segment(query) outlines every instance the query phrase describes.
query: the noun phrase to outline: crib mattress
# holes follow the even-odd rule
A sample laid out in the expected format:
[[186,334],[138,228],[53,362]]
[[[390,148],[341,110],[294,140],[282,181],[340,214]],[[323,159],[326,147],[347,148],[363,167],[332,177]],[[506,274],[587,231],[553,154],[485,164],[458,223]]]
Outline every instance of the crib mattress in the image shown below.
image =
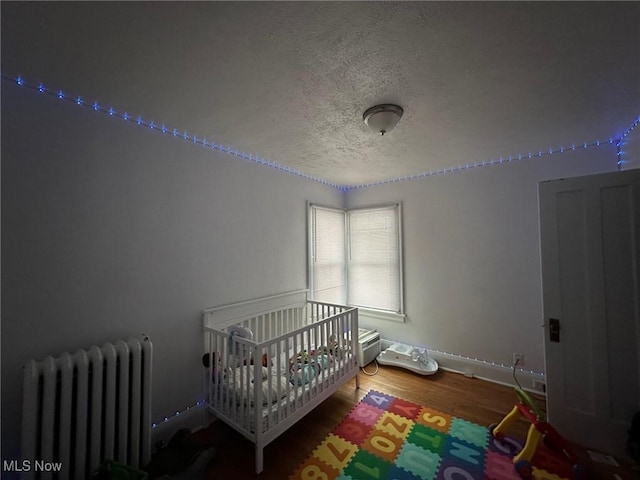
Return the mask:
[[[350,371],[346,368],[346,361],[353,359],[350,355],[336,362],[335,368],[320,371],[317,376],[308,383],[301,385],[293,385],[289,380],[288,376],[271,375],[271,382],[289,385],[280,394],[278,399],[268,404],[263,404],[261,408],[262,430],[264,432],[288,416],[304,407],[316,396],[335,383],[338,379],[353,372],[357,367]],[[211,401],[209,405],[213,412],[224,417],[229,421],[252,432],[256,432],[255,423],[256,413],[253,399],[248,402],[239,402],[236,392],[223,391],[216,401]],[[268,386],[268,381],[264,381],[263,392]]]

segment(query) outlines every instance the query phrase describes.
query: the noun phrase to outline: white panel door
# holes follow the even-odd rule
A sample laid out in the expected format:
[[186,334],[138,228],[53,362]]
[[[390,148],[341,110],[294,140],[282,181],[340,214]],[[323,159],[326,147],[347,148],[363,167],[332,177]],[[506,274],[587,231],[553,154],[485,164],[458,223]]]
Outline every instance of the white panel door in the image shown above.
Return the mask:
[[543,294],[545,362],[547,381],[547,405],[549,421],[568,439],[588,447],[623,456],[627,430],[633,413],[640,409],[640,300],[639,287],[640,265],[640,169],[591,176],[542,182],[539,189]]

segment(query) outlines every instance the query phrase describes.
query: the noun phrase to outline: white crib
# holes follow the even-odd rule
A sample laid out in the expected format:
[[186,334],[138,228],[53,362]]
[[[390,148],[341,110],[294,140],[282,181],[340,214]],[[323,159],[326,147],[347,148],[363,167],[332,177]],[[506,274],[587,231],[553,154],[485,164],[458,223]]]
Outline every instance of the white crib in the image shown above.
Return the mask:
[[207,309],[202,313],[207,365],[207,407],[213,415],[231,426],[255,444],[255,468],[257,474],[263,470],[263,448],[285,431],[352,378],[356,377],[355,388],[359,388],[357,353],[358,327],[358,312],[356,308],[307,300],[307,290],[299,290],[269,297]]

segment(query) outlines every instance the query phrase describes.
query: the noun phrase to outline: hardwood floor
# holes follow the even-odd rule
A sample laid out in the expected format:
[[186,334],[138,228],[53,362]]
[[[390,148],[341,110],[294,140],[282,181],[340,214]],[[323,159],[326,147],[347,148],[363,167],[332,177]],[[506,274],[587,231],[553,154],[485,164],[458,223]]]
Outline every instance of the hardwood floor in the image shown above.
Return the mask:
[[[516,398],[513,388],[463,376],[455,373],[440,371],[432,376],[421,376],[396,367],[381,366],[375,376],[360,375],[360,389],[355,389],[355,381],[351,381],[264,449],[264,471],[257,477],[254,472],[254,445],[221,422],[215,422],[207,428],[193,434],[192,442],[215,446],[216,454],[207,471],[207,480],[237,480],[255,478],[273,480],[285,480],[305,460],[328,433],[332,431],[360,400],[371,390],[383,392],[463,418],[482,425],[488,425],[499,422],[513,406]],[[525,439],[528,424],[520,418],[510,432],[514,436]],[[589,478],[625,479],[634,477],[621,474],[617,477],[593,473]],[[541,406],[545,408],[544,397],[535,396]],[[373,370],[373,365],[369,365],[368,370]]]

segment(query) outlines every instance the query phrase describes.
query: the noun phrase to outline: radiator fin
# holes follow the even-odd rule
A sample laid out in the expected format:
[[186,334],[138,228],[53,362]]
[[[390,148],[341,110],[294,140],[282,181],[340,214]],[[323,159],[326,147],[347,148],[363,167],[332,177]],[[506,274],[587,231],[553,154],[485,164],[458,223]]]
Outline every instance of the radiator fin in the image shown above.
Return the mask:
[[152,344],[147,336],[140,339],[121,340],[72,353],[64,353],[57,358],[49,356],[40,362],[30,361],[23,368],[22,459],[30,461],[61,462],[62,470],[58,473],[29,471],[21,473],[24,479],[39,479],[84,480],[106,460],[114,460],[135,468],[144,467],[150,461]]

